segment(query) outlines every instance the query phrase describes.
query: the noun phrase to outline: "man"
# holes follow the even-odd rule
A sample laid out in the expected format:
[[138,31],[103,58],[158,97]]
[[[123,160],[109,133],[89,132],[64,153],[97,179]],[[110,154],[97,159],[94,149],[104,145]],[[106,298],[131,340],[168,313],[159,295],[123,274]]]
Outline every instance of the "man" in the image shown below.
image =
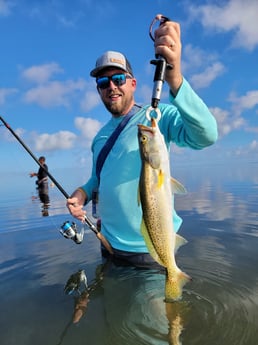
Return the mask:
[[48,180],[48,176],[46,171],[48,171],[48,168],[45,162],[46,160],[44,156],[40,156],[38,160],[41,165],[37,173],[35,172],[30,173],[30,177],[34,177],[35,176],[37,177],[37,181],[36,181],[39,197],[41,202],[46,206],[49,204],[49,199]]
[[[93,191],[99,187],[99,206],[101,221],[101,231],[113,248],[115,258],[122,259],[130,264],[138,266],[151,265],[153,261],[149,254],[140,230],[142,211],[137,202],[137,195],[141,164],[137,134],[137,124],[141,123],[146,125],[150,125],[145,115],[148,105],[139,108],[135,107],[134,94],[137,82],[134,76],[130,64],[123,54],[118,52],[108,51],[97,60],[95,68],[91,71],[90,75],[96,78],[98,92],[106,108],[111,114],[111,119],[99,132],[94,139],[92,144],[93,160],[92,175],[86,184],[74,191],[67,201],[67,206],[71,214],[78,219],[83,221],[85,213],[83,206],[91,200]],[[217,138],[217,127],[215,119],[201,99],[197,96],[188,83],[183,77],[181,71],[181,52],[180,27],[178,23],[167,21],[160,26],[155,32],[155,54],[162,55],[173,68],[166,70],[165,79],[170,89],[169,99],[171,104],[159,104],[162,116],[158,124],[168,146],[172,141],[181,146],[186,146],[195,149],[201,149],[213,144]],[[96,160],[101,149],[110,135],[126,115],[131,112],[135,113],[117,139],[102,168],[99,182],[96,174]],[[174,227],[177,232],[182,222],[180,217],[174,212]]]

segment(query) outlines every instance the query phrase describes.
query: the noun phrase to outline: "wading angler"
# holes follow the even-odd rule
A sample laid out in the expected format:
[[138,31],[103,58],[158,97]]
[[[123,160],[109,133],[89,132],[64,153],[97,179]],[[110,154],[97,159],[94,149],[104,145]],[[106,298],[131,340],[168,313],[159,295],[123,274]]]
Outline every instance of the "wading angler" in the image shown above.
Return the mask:
[[[101,247],[103,257],[109,257],[124,264],[147,268],[160,267],[163,262],[150,254],[150,247],[143,235],[142,230],[143,208],[138,203],[138,193],[142,163],[138,140],[138,124],[152,128],[150,118],[145,115],[151,104],[140,105],[135,101],[134,96],[137,84],[131,65],[125,55],[117,51],[106,51],[97,59],[96,64],[90,73],[95,80],[99,95],[106,109],[111,115],[110,119],[97,134],[93,140],[92,145],[93,164],[91,178],[83,185],[78,187],[67,201],[67,206],[71,214],[83,222],[86,212],[83,207],[91,201],[94,191],[98,190],[98,197],[99,215],[101,219],[101,232],[111,245],[113,254],[111,256],[105,248]],[[155,56],[162,56],[171,68],[164,68],[164,80],[169,86],[169,104],[160,103],[158,107],[160,114],[160,119],[157,124],[158,130],[164,139],[164,146],[167,150],[172,142],[181,147],[186,147],[199,150],[211,145],[217,140],[217,127],[215,119],[205,104],[194,91],[181,73],[181,48],[180,25],[174,21],[163,20],[160,26],[155,30],[154,39]],[[167,231],[177,233],[182,222],[171,203],[171,221],[173,226]],[[160,174],[158,183],[162,183],[162,174]],[[160,21],[163,17],[159,15],[155,18]]]

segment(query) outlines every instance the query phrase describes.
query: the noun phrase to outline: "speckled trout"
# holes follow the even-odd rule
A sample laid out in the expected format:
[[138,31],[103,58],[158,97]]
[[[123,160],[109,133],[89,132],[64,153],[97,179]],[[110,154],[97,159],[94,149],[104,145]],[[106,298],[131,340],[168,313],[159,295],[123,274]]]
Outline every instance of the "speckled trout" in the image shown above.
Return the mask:
[[150,254],[158,263],[166,268],[165,301],[170,302],[181,299],[183,286],[191,279],[188,275],[180,270],[177,265],[175,259],[175,254],[178,248],[187,242],[184,238],[175,233],[173,222],[173,193],[185,193],[184,187],[177,181],[170,177],[170,167],[168,150],[165,143],[164,138],[159,129],[156,120],[152,118],[150,127],[138,124],[138,138],[142,163],[139,186],[139,202],[141,203],[143,214],[141,229],[145,242]]

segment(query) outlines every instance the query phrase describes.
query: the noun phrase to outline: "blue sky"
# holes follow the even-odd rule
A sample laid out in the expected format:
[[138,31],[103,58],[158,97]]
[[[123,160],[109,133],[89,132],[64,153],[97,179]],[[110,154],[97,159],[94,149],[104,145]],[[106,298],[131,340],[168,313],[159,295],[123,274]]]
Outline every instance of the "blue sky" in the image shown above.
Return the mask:
[[[90,70],[94,67],[96,58],[107,50],[117,50],[126,54],[131,63],[138,82],[136,100],[141,103],[150,103],[153,84],[154,66],[149,63],[154,57],[153,43],[149,37],[149,26],[156,14],[160,13],[180,23],[183,47],[182,54],[183,75],[207,104],[218,121],[219,131],[219,140],[215,145],[200,152],[184,149],[179,149],[172,145],[172,154],[176,163],[204,163],[236,159],[255,160],[258,153],[258,48],[258,0],[203,1],[171,0],[72,0],[0,0],[0,40],[1,44],[0,85],[0,114],[32,150],[36,156],[45,155],[51,172],[59,170],[65,172],[65,168],[84,169],[86,176],[91,164],[90,143],[96,132],[110,117],[101,103],[96,90],[94,81],[89,75]],[[5,127],[0,127],[0,152],[2,172],[35,170],[37,166]],[[161,102],[167,102],[169,96],[165,86]]]

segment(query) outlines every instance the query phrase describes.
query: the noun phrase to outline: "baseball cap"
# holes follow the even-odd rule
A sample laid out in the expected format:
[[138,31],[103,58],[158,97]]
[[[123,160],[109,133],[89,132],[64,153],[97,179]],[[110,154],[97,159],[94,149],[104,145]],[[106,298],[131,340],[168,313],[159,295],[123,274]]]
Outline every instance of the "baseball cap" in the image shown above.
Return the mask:
[[107,51],[101,56],[97,59],[95,68],[90,72],[90,76],[95,77],[97,77],[100,72],[104,69],[108,68],[109,67],[115,67],[123,70],[133,76],[133,72],[130,64],[126,57],[122,54],[118,52],[112,51]]

